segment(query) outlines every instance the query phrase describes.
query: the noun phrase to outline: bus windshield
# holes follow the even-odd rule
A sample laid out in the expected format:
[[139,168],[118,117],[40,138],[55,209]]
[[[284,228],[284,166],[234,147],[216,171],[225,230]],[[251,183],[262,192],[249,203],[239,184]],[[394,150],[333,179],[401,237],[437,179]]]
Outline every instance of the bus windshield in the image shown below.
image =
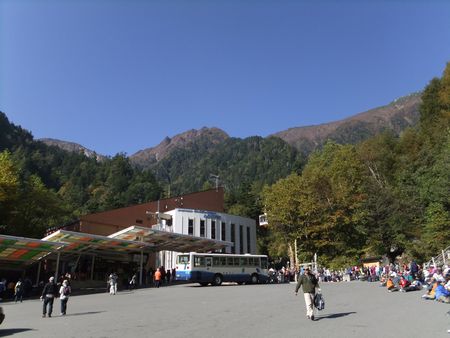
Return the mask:
[[188,264],[189,262],[189,255],[178,255],[177,259],[177,263],[180,264]]

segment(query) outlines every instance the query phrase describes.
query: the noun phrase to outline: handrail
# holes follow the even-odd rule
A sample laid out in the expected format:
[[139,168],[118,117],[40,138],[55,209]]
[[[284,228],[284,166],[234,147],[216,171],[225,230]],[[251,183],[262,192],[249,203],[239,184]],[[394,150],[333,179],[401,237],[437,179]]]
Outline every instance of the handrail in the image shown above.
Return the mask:
[[436,256],[431,258],[431,260],[425,263],[424,264],[424,268],[427,268],[432,265],[436,267],[439,266],[445,265],[450,263],[450,246],[448,246],[448,247],[443,250],[442,250],[440,254]]

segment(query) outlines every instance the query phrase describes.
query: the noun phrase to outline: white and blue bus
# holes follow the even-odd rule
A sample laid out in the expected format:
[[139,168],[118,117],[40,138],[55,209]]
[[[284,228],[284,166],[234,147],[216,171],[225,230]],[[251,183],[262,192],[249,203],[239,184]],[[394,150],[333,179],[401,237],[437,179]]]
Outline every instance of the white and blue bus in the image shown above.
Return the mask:
[[268,259],[266,255],[257,255],[245,254],[241,255],[233,254],[225,254],[199,253],[192,252],[188,253],[178,254],[176,262],[176,280],[188,281],[192,282],[199,283],[203,286],[210,284],[218,286],[225,282],[235,282],[239,284],[248,283],[254,284],[261,283],[266,283],[268,280]]

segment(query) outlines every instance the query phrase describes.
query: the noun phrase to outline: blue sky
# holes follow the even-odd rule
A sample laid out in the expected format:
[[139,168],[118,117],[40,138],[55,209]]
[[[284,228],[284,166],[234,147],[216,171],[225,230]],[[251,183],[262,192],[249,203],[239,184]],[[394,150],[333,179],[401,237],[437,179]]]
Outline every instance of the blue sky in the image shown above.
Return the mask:
[[219,127],[233,137],[264,136],[292,127],[324,123],[344,118],[390,102],[399,97],[423,89],[430,79],[441,75],[450,57],[450,1],[317,1],[255,1],[243,0],[205,1],[83,0],[75,1],[53,0],[30,1],[24,0],[0,0],[0,108],[12,122],[30,130],[36,138],[51,137],[79,143],[102,154],[113,155],[121,151],[130,155],[141,149],[156,146],[161,140],[192,128]]

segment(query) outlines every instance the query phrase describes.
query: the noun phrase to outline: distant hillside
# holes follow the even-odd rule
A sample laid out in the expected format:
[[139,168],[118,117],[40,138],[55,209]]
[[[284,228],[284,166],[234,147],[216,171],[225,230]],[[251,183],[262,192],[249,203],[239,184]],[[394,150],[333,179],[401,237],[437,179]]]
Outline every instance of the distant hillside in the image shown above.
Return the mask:
[[86,148],[83,146],[79,144],[72,142],[65,141],[49,138],[43,138],[37,140],[40,141],[49,146],[56,146],[64,150],[71,152],[77,153],[81,153],[88,157],[97,159],[97,161],[102,161],[106,159],[107,157],[96,153],[96,152]]
[[149,167],[154,171],[156,177],[171,189],[172,194],[180,194],[186,191],[195,191],[214,186],[210,175],[218,175],[220,183],[229,191],[237,191],[245,181],[252,184],[261,189],[264,184],[271,184],[293,172],[300,169],[304,161],[296,149],[279,138],[275,137],[264,138],[259,136],[255,136],[244,139],[236,138],[228,138],[224,141],[213,146],[204,140],[197,139],[191,143],[189,147],[173,149],[165,158]]
[[422,100],[419,93],[400,98],[385,106],[373,109],[342,120],[313,126],[297,127],[276,133],[271,136],[278,136],[295,147],[300,151],[305,154],[309,153],[319,146],[323,145],[328,140],[333,140],[339,143],[357,143],[386,130],[391,130],[397,134],[404,130],[405,128],[416,125],[419,119],[419,107]]
[[[220,128],[202,128],[198,130],[192,129],[172,137],[166,137],[159,145],[139,151],[126,159],[138,169],[149,169],[171,194],[201,190],[209,185],[211,175],[219,175],[221,183],[233,190],[237,189],[242,182],[252,182],[260,187],[265,184],[270,184],[294,171],[300,171],[309,154],[328,140],[332,140],[342,144],[349,143],[358,143],[386,130],[390,130],[399,135],[405,128],[416,125],[419,117],[420,94],[413,94],[396,100],[388,105],[370,110],[343,120],[314,126],[291,128],[265,138],[256,136],[243,139],[230,137]],[[39,140],[47,145],[55,146],[71,153],[84,155],[101,161],[106,158],[76,143],[50,139]],[[16,143],[15,138],[26,138],[27,134],[19,128],[15,127],[14,132],[9,132],[8,138],[0,136],[1,143],[10,144]],[[7,123],[4,128],[11,128]]]
[[187,148],[193,145],[194,142],[201,140],[205,146],[205,150],[224,141],[230,137],[222,130],[218,128],[208,128],[204,127],[199,130],[192,129],[183,133],[177,135],[172,138],[166,137],[160,144],[155,147],[144,149],[130,156],[130,159],[132,163],[140,167],[146,167],[162,160],[175,149],[180,149]]

